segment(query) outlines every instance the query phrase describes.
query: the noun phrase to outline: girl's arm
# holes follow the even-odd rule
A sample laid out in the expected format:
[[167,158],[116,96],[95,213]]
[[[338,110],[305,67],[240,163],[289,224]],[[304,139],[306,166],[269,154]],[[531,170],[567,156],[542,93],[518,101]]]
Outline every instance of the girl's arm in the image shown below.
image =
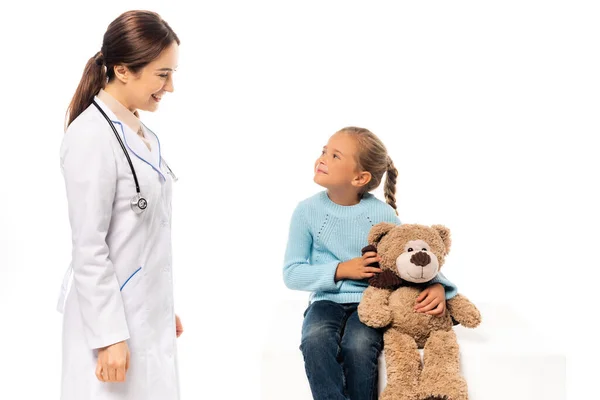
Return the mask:
[[291,221],[287,246],[285,256],[283,271],[283,276],[286,286],[291,289],[314,292],[315,291],[337,291],[341,285],[342,281],[335,282],[334,280],[337,267],[340,261],[336,261],[320,264],[309,264],[309,259],[312,246],[312,237],[309,226],[304,217],[301,204],[294,211]]
[[444,276],[442,272],[438,272],[437,276],[429,283],[432,284],[439,283],[444,287],[446,300],[448,300],[454,297],[457,293],[457,289],[456,285],[451,282]]

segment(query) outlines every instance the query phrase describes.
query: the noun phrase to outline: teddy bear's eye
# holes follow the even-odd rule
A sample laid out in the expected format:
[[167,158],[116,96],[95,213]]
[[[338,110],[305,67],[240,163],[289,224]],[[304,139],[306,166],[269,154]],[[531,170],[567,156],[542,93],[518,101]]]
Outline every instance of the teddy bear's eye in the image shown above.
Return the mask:
[[409,249],[406,251],[411,252],[413,251],[413,248],[407,248]]
[[427,248],[424,248],[421,250],[426,251],[427,251]]

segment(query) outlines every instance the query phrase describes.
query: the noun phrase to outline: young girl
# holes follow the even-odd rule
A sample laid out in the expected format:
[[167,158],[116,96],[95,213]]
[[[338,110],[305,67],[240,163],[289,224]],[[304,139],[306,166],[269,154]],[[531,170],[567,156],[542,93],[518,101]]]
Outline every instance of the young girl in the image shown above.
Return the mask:
[[[361,257],[361,250],[366,244],[368,233],[372,226],[381,222],[401,223],[396,216],[395,187],[397,172],[382,142],[366,128],[347,127],[333,134],[314,165],[314,182],[327,189],[299,203],[292,216],[283,272],[286,286],[292,289],[312,292],[309,306],[305,313],[300,348],[304,356],[306,372],[314,399],[343,399],[362,400],[377,398],[378,366],[377,359],[382,347],[382,331],[361,324],[356,310],[369,279],[381,270],[367,265],[380,260],[376,253],[370,252]],[[440,273],[432,283],[418,298],[414,310],[440,316],[445,310],[445,300],[456,295],[456,287]],[[385,171],[387,173],[384,190],[387,204],[368,193],[379,186]]]

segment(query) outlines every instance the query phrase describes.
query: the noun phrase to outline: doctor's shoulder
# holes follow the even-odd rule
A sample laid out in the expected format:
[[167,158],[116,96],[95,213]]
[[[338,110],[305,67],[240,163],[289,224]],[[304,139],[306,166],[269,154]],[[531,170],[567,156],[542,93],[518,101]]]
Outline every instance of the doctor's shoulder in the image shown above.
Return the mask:
[[112,132],[101,114],[98,113],[91,109],[92,105],[83,112],[69,125],[64,134],[60,151],[61,165],[65,158],[71,154],[76,153],[80,156],[92,153],[103,152],[105,156],[111,154],[114,156],[115,150],[113,141],[117,143]]

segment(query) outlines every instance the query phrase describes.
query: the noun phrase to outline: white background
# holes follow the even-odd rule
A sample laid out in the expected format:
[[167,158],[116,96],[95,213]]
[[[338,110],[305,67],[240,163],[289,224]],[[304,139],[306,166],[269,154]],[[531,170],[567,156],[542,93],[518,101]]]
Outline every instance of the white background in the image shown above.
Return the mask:
[[598,9],[582,2],[534,1],[306,2],[161,2],[122,1],[19,3],[3,6],[0,29],[2,146],[0,200],[0,399],[59,398],[61,316],[55,310],[57,295],[71,252],[65,192],[58,157],[65,112],[88,58],[99,51],[106,26],[124,10],[142,8],[158,11],[181,38],[179,70],[175,75],[175,93],[164,98],[159,111],[141,117],[161,138],[163,153],[180,180],[174,187],[174,248],[176,307],[186,330],[179,342],[182,395],[184,399],[254,399],[259,397],[260,354],[275,304],[287,298],[305,301],[307,293],[290,292],[283,284],[281,272],[289,219],[297,202],[321,189],[312,182],[312,164],[330,135],[347,124],[368,127],[384,141],[399,171],[398,206],[402,222],[445,224],[452,230],[454,245],[444,272],[474,302],[491,301],[511,304],[559,351],[568,351],[569,398],[589,395],[597,373],[597,335],[589,328],[598,312],[598,170],[599,43]]

